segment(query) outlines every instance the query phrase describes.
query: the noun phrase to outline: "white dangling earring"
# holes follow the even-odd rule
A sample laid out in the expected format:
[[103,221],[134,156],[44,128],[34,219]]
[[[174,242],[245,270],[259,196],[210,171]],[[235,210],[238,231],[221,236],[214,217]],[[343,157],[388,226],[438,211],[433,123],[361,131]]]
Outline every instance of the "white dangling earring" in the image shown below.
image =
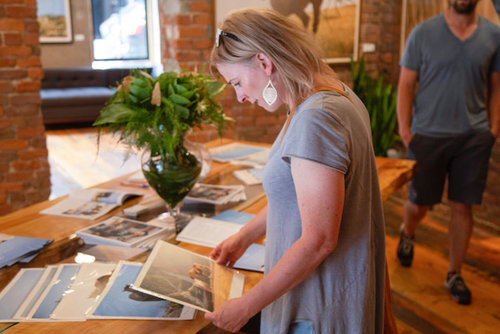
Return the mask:
[[271,79],[269,79],[269,81],[262,93],[262,96],[266,103],[270,106],[276,101],[277,97],[277,92],[275,88],[272,83]]

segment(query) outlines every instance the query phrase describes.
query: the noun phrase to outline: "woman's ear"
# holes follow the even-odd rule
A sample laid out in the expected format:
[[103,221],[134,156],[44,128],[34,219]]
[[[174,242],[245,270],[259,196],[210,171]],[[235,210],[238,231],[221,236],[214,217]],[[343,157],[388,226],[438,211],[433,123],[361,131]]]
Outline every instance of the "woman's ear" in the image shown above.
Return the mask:
[[256,57],[257,65],[258,63],[259,68],[263,70],[267,76],[270,76],[272,74],[273,70],[273,63],[271,59],[269,57],[262,53],[257,53],[255,57]]

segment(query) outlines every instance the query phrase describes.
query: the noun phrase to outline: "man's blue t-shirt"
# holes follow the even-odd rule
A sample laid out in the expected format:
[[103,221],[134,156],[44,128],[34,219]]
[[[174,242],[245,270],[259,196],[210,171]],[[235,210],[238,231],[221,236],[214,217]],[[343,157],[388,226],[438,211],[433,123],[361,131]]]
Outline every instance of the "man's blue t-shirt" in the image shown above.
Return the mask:
[[468,38],[462,41],[455,36],[447,25],[443,14],[439,14],[416,26],[410,34],[407,43],[400,65],[408,69],[418,72],[418,88],[413,107],[412,132],[435,137],[444,137],[457,135],[475,131],[485,131],[489,129],[485,91],[487,89],[489,74],[500,70],[500,27],[480,16],[476,31]]

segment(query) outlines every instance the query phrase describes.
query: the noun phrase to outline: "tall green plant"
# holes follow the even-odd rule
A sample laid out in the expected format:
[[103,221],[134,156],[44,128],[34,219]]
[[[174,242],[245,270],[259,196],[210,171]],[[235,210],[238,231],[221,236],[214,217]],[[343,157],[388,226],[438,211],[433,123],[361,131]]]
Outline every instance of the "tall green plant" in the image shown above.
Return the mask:
[[365,105],[369,113],[374,151],[376,156],[387,156],[387,150],[392,147],[401,140],[395,131],[397,116],[396,110],[397,94],[390,84],[384,85],[383,74],[380,74],[377,80],[372,79],[365,71],[365,66],[364,57],[362,57],[357,68],[353,60],[351,58],[351,71],[353,83],[353,90]]

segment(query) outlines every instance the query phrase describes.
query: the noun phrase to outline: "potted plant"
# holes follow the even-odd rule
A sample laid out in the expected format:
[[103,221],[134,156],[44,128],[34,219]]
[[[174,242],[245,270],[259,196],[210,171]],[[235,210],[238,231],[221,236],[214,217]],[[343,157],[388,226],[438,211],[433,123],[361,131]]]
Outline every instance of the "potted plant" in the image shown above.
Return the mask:
[[388,150],[394,147],[401,140],[395,131],[397,123],[397,116],[396,109],[397,95],[390,84],[385,85],[383,79],[383,74],[381,73],[377,80],[371,79],[366,72],[364,66],[364,59],[362,56],[357,71],[354,62],[351,58],[351,71],[353,82],[353,90],[365,105],[369,113],[374,151],[376,156],[387,156]]
[[154,78],[148,73],[141,70],[133,70],[118,86],[116,92],[108,101],[93,125],[99,128],[98,135],[103,128],[119,135],[119,141],[129,146],[143,152],[142,169],[149,184],[167,204],[171,214],[175,216],[177,205],[187,194],[195,183],[201,171],[201,162],[185,147],[185,134],[195,127],[200,127],[204,124],[216,126],[219,137],[230,120],[214,98],[224,90],[225,85],[206,75],[184,72],[166,72]]

